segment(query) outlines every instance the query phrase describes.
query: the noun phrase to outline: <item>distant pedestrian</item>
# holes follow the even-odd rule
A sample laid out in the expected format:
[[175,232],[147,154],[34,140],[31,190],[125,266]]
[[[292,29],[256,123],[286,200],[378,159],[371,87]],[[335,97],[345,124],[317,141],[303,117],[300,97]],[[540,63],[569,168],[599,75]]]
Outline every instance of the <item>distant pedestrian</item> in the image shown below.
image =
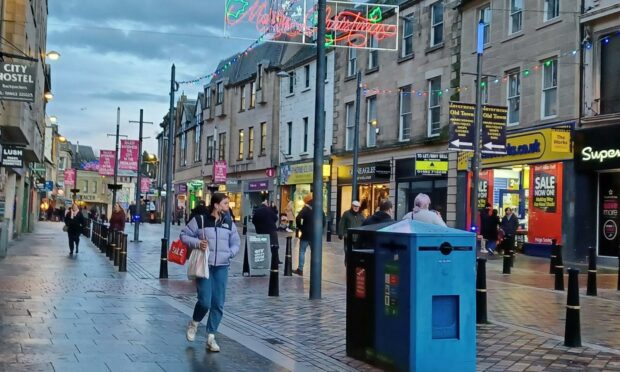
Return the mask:
[[508,207],[509,208],[505,208],[505,215],[501,221],[501,228],[504,234],[504,238],[501,245],[505,254],[513,251],[515,244],[515,238],[519,225],[518,217],[513,213],[512,209]]
[[[296,226],[301,231],[300,242],[298,268],[292,272],[303,277],[303,272],[305,260],[305,254],[308,247],[312,248],[311,243],[314,232],[316,228],[320,228],[323,226],[315,226],[313,216],[313,194],[309,192],[303,199],[305,205],[296,217]],[[323,212],[323,221],[325,220],[325,216]]]
[[[481,231],[482,235],[486,242],[485,246],[489,254],[493,255],[497,246],[497,241],[499,236],[498,229],[500,222],[497,209],[493,209],[490,215],[485,216],[485,218],[481,219]],[[485,211],[482,212],[484,215]]]
[[376,224],[393,221],[392,214],[393,206],[391,201],[386,200],[381,202],[379,206],[379,210],[365,220],[362,225],[365,226]]
[[291,230],[287,232],[292,232],[293,224],[295,220],[294,211],[294,206],[293,202],[289,197],[287,205],[285,211],[287,219],[289,224],[288,229]]
[[130,224],[134,224],[133,223],[134,216],[136,216],[137,208],[135,202],[136,201],[131,201],[129,208],[128,207],[129,212]]
[[254,212],[252,219],[257,234],[265,234],[270,236],[270,244],[272,257],[273,255],[280,264],[279,255],[279,244],[277,230],[278,217],[276,212],[274,212],[273,207],[269,206],[268,198],[268,194],[261,194],[262,203]]
[[231,260],[238,252],[240,247],[240,238],[235,225],[229,214],[229,198],[224,194],[216,193],[212,195],[207,215],[195,216],[182,230],[180,236],[182,241],[191,249],[200,249],[208,252],[208,262],[209,278],[197,278],[196,283],[198,300],[195,306],[192,319],[189,323],[186,332],[187,341],[194,341],[199,323],[208,312],[206,349],[213,352],[219,352],[220,348],[215,339],[215,334],[223,317],[223,313],[228,273]]
[[356,200],[352,202],[350,209],[344,212],[340,220],[338,228],[338,236],[340,240],[344,240],[345,265],[346,265],[347,251],[347,231],[352,228],[360,227],[364,223],[364,218],[360,212],[360,207],[361,205],[359,201]]
[[403,218],[403,220],[409,219],[445,227],[447,226],[443,220],[440,213],[434,210],[429,210],[431,202],[430,198],[427,194],[419,193],[414,200],[414,207],[413,211],[406,214]]
[[270,206],[273,211],[276,215],[277,217],[278,213],[278,209],[275,203],[276,202],[271,201],[270,204]]
[[113,208],[112,214],[110,220],[110,229],[118,231],[123,233],[125,226],[125,214],[123,209],[120,204],[121,203],[116,203]]
[[71,207],[69,211],[67,211],[65,218],[65,224],[68,235],[70,254],[72,257],[74,249],[76,254],[79,253],[79,241],[85,224],[85,220],[82,214],[78,205],[74,202]]
[[197,206],[193,209],[191,211],[190,215],[188,219],[188,223],[193,218],[197,216],[206,214],[208,213],[208,209],[204,200],[199,200]]

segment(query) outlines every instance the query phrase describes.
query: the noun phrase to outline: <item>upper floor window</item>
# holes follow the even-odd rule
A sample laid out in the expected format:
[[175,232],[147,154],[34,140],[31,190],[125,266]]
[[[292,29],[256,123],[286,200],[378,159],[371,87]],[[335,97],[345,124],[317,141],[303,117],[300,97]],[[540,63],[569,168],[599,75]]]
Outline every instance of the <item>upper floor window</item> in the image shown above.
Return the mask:
[[412,117],[411,102],[411,85],[400,88],[399,105],[400,116],[399,119],[399,141],[406,141],[410,139],[410,134]]
[[223,82],[218,82],[216,86],[216,104],[218,105],[223,103],[224,97],[224,91]]
[[356,74],[357,70],[357,64],[356,66],[357,56],[357,49],[355,48],[348,48],[348,59],[347,72],[347,76],[351,76],[355,74]]
[[402,28],[401,57],[405,57],[409,56],[413,54],[413,44],[414,30],[413,15],[410,15],[403,18],[402,23],[403,21]]
[[256,99],[256,86],[255,82],[251,82],[250,85],[250,89],[251,95],[250,97],[249,108],[253,108],[255,107]]
[[195,134],[194,155],[194,162],[199,162],[201,159],[201,130],[202,126],[201,124],[197,124],[195,128]]
[[249,127],[248,134],[249,139],[248,150],[248,159],[252,159],[254,154],[254,127]]
[[355,102],[348,102],[345,106],[345,119],[346,123],[345,124],[346,128],[345,141],[346,142],[345,146],[345,150],[348,151],[353,150],[354,144],[354,139],[355,131],[354,133],[355,121]]
[[620,81],[618,71],[618,61],[620,61],[620,38],[616,37],[608,37],[601,42],[601,59],[600,101],[600,114],[620,113]]
[[211,104],[212,98],[211,89],[210,87],[205,90],[205,104],[206,108],[211,108]]
[[544,21],[548,21],[558,17],[559,16],[559,12],[560,0],[545,0],[544,7]]
[[186,134],[185,130],[181,135],[181,147],[180,151],[181,153],[180,160],[180,164],[181,166],[185,166],[187,162],[186,159],[187,151]]
[[[485,45],[489,43],[490,39],[490,35],[491,13],[491,9],[490,4],[488,4],[479,9],[479,20],[482,20],[484,24],[483,33],[483,44]],[[478,23],[476,23],[476,31],[478,26]]]
[[308,117],[304,117],[303,120],[303,127],[304,131],[303,140],[303,151],[305,154],[308,150],[308,130],[309,132],[308,123]]
[[372,147],[376,146],[377,142],[377,133],[376,131],[378,123],[377,116],[377,100],[376,96],[367,97],[367,144],[366,142],[367,147]]
[[260,156],[264,156],[266,153],[266,148],[267,128],[267,123],[264,122],[260,124],[261,135],[260,142]]
[[375,36],[370,36],[368,39],[368,47],[371,48],[368,52],[368,63],[367,67],[369,70],[374,69],[378,67],[378,50],[374,49],[379,47],[378,39]]
[[287,136],[288,134],[287,145],[288,145],[287,150],[287,154],[290,155],[292,154],[292,138],[293,124],[292,122],[288,122],[287,125],[287,129],[288,131]]
[[218,134],[218,160],[222,161],[226,159],[225,155],[226,143],[226,133],[222,133]]
[[482,77],[482,81],[480,85],[482,101],[483,104],[488,104],[489,98],[489,92],[488,77]]
[[295,73],[293,72],[291,72],[288,77],[288,88],[289,94],[293,94],[294,93],[295,77]]
[[244,150],[244,130],[239,130],[238,152],[238,156],[237,159],[239,160],[243,160]]
[[510,4],[509,15],[509,34],[513,34],[522,30],[522,18],[523,4],[523,0],[509,0]]
[[206,160],[207,164],[209,164],[213,162],[214,154],[214,137],[212,136],[208,136],[207,139],[207,147]]
[[441,124],[440,120],[441,118],[441,99],[442,95],[441,84],[441,76],[428,80],[428,88],[429,92],[428,95],[429,98],[428,103],[428,123],[427,134],[429,137],[436,136],[440,134]]
[[91,189],[91,193],[97,193],[97,182],[95,181],[94,180],[91,184],[92,188]]
[[558,96],[557,94],[558,90],[557,81],[557,59],[546,60],[543,64],[542,89],[542,117],[545,118],[557,116],[557,108],[558,104],[557,100]]
[[444,9],[443,2],[439,1],[431,6],[431,26],[430,45],[431,47],[442,43],[444,39],[443,38],[444,14]]
[[242,85],[240,88],[240,110],[245,110],[246,106],[246,92],[245,85]]
[[520,71],[521,70],[518,69],[508,72],[507,100],[508,112],[508,125],[516,125],[519,123],[520,109]]
[[256,83],[257,85],[257,90],[259,90],[262,88],[263,72],[262,64],[259,64],[258,67]]
[[304,86],[305,88],[309,88],[310,86],[310,65],[305,65],[304,68]]

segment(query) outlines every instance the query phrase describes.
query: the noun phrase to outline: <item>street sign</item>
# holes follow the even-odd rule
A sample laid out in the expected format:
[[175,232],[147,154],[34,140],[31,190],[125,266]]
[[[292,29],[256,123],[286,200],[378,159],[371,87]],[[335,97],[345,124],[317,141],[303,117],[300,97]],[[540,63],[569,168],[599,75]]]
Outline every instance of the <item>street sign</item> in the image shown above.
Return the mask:
[[499,106],[483,105],[483,116],[482,123],[483,127],[481,139],[482,139],[482,154],[506,154],[506,126],[508,111],[507,107]]
[[0,101],[14,101],[31,103],[35,101],[36,64],[22,62],[18,63],[10,62],[12,63],[0,63]]
[[416,176],[443,176],[447,175],[449,162],[448,161],[448,154],[444,153],[416,153],[415,172]]
[[45,184],[45,189],[48,191],[53,191],[54,183],[53,181],[46,181]]
[[473,143],[474,141],[474,134],[475,106],[474,104],[461,103],[457,102],[449,102],[449,109],[450,137],[449,139],[448,150],[467,151],[474,151]]
[[248,257],[250,272],[250,276],[264,276],[268,275],[271,267],[271,260],[270,237],[268,234],[256,234],[258,235],[247,234],[248,244]]
[[266,176],[271,178],[275,176],[276,175],[276,171],[275,168],[269,168],[265,170]]

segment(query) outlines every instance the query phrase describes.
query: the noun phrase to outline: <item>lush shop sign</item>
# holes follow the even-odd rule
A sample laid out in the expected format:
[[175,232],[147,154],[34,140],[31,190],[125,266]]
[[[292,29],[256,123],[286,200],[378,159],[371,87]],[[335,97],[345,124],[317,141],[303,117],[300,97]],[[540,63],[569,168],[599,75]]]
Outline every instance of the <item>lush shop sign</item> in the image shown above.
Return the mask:
[[620,168],[620,134],[615,125],[575,131],[575,167],[579,170],[598,170],[615,169]]

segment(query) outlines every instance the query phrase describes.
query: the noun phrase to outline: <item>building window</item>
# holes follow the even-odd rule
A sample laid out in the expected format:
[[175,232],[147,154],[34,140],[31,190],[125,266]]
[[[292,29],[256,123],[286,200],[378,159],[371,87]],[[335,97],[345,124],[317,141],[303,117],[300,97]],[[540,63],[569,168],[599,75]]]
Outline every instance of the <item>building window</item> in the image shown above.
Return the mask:
[[377,115],[377,109],[376,105],[377,101],[376,96],[367,97],[367,147],[375,147],[377,142],[377,136],[376,129],[378,124]]
[[240,109],[241,111],[245,110],[246,106],[246,92],[245,85],[242,85],[240,88]]
[[288,133],[288,142],[287,140],[288,145],[287,154],[290,155],[292,154],[292,138],[293,124],[292,122],[288,122],[287,125]]
[[488,81],[488,77],[482,77],[481,82],[480,88],[481,90],[482,103],[484,104],[488,104],[489,94],[488,96],[489,88]]
[[244,150],[244,130],[239,130],[238,155],[238,160],[243,160]]
[[248,146],[248,159],[252,159],[253,158],[254,150],[254,128],[252,127],[251,126],[248,130],[249,143]]
[[208,136],[207,139],[207,149],[206,158],[207,164],[209,164],[213,162],[214,152],[214,137],[212,136]]
[[226,133],[220,133],[218,136],[218,148],[219,156],[218,160],[223,161],[227,158],[225,157],[226,141]]
[[413,47],[414,27],[413,14],[405,17],[403,19],[402,31],[403,30],[402,36],[401,55],[403,57],[407,57],[413,55]]
[[223,104],[224,96],[224,91],[223,82],[218,82],[216,86],[216,105]]
[[87,180],[83,180],[85,181],[82,181],[83,186],[83,190],[79,190],[82,191],[83,193],[87,193],[89,192],[88,189],[89,189],[88,186],[89,182]]
[[[490,4],[488,4],[479,9],[479,17],[478,19],[483,21],[484,25],[483,32],[483,44],[486,45],[490,42],[490,35],[491,13],[491,9]],[[478,21],[476,24],[476,31],[478,26]]]
[[368,53],[368,64],[367,68],[370,70],[374,69],[378,67],[378,50],[375,49],[379,47],[378,39],[374,36],[370,36],[368,39],[368,47],[371,48]]
[[354,144],[354,138],[355,132],[354,134],[355,124],[355,102],[350,102],[345,104],[346,135],[345,133],[346,139],[345,151],[349,151],[353,150]]
[[185,166],[187,164],[186,159],[187,149],[186,136],[186,132],[183,132],[181,135],[181,157],[180,162],[181,160],[181,166]]
[[400,88],[399,105],[400,116],[399,121],[399,141],[408,141],[410,138],[411,123],[412,119],[411,104],[411,85]]
[[256,99],[256,86],[254,82],[251,82],[250,85],[251,96],[250,97],[249,108],[253,108],[255,107]]
[[195,129],[195,134],[194,155],[194,162],[199,162],[201,159],[201,129],[202,125],[198,123]]
[[205,104],[206,108],[211,108],[211,103],[212,99],[211,90],[212,89],[208,88],[205,91]]
[[545,0],[544,7],[544,21],[548,21],[558,17],[559,15],[559,7],[560,1],[558,0]]
[[508,125],[516,125],[519,123],[520,105],[520,72],[518,69],[512,71],[508,73],[508,87],[507,85],[508,93],[507,95],[508,99],[507,105],[508,107]]
[[308,150],[308,118],[304,116],[303,121],[304,134],[303,139],[303,151],[305,154]]
[[92,187],[91,193],[97,193],[97,183],[98,182],[94,181],[91,183]]
[[257,88],[255,89],[260,90],[262,87],[263,73],[262,64],[259,64],[258,66],[257,77],[256,82],[257,80]]
[[542,117],[546,118],[557,116],[557,59],[551,59],[543,62],[542,101]]
[[509,34],[513,34],[522,30],[522,15],[523,3],[522,5],[523,0],[510,0],[509,19]]
[[428,85],[429,89],[428,112],[428,124],[427,133],[428,137],[436,136],[440,134],[440,130],[441,122],[440,124],[441,110],[441,99],[442,95],[441,86],[441,77],[435,77],[437,78],[430,79]]
[[59,165],[58,169],[60,170],[64,170],[65,168],[65,157],[60,157],[59,160]]
[[356,61],[357,59],[357,49],[355,48],[348,48],[348,59],[347,76],[351,76],[355,74],[357,71]]
[[309,88],[310,86],[310,65],[305,65],[304,68],[304,86],[305,88]]
[[264,122],[260,124],[261,135],[260,144],[260,155],[263,156],[266,154],[266,148],[267,128],[267,123]]
[[293,72],[291,72],[288,77],[289,94],[293,94],[294,93],[295,77],[295,73]]
[[430,45],[431,47],[439,44],[443,42],[443,27],[444,9],[443,2],[439,1],[431,6],[431,28]]
[[612,35],[604,37],[601,43],[601,61],[600,100],[600,113],[605,114],[620,113],[620,81],[618,71],[618,62],[620,59],[620,38],[616,37],[609,37]]

